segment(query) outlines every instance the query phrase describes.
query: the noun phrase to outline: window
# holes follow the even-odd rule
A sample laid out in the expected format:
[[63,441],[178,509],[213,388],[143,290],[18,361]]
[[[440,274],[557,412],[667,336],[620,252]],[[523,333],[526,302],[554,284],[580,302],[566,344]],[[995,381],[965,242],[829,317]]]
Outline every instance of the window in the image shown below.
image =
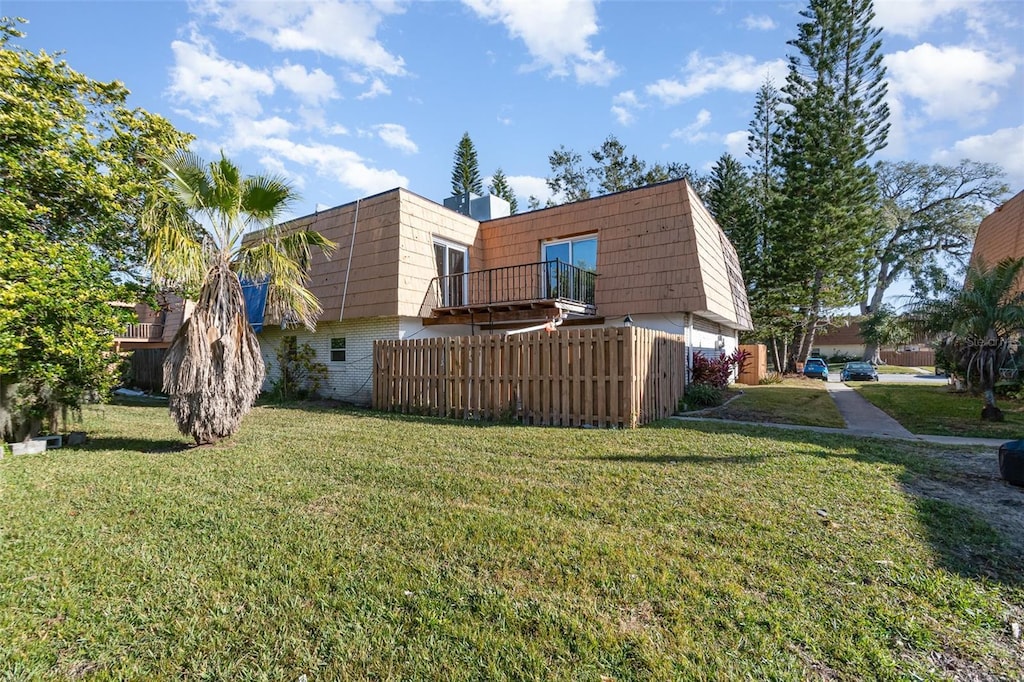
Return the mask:
[[[596,234],[574,238],[547,242],[542,244],[542,260],[548,263],[545,279],[546,297],[592,301],[594,284],[593,278],[579,271],[595,272],[597,264],[597,239]],[[578,270],[560,265],[565,264],[575,266]]]
[[468,270],[468,251],[467,247],[440,241],[434,241],[434,247],[436,268],[440,286],[441,307],[450,307],[464,305],[466,301],[466,274]]
[[346,359],[346,337],[341,337],[339,338],[332,338],[330,344],[330,358],[332,362],[344,362]]

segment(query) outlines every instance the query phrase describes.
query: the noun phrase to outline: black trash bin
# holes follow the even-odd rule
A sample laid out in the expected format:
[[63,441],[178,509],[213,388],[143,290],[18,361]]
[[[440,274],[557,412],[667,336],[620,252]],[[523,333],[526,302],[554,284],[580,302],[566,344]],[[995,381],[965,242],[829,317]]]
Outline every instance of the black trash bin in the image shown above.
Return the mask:
[[1017,486],[1024,486],[1024,440],[1017,440],[1007,442],[1000,446],[998,459],[1000,474],[1005,481]]

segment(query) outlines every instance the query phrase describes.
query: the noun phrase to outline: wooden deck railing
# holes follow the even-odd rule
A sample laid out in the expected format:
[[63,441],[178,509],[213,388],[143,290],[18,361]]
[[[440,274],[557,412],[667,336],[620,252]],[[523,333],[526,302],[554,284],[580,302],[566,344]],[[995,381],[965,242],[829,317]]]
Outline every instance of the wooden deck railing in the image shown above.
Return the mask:
[[162,339],[164,325],[160,324],[152,323],[137,323],[128,325],[128,326],[122,335],[117,338],[121,339],[125,339],[149,341],[158,341]]
[[373,408],[380,410],[488,420],[510,419],[529,424],[573,426],[632,427],[672,415],[684,391],[685,345],[682,336],[642,328],[606,328],[602,329],[564,329],[553,332],[535,332],[507,338],[494,335],[375,342],[372,399]]

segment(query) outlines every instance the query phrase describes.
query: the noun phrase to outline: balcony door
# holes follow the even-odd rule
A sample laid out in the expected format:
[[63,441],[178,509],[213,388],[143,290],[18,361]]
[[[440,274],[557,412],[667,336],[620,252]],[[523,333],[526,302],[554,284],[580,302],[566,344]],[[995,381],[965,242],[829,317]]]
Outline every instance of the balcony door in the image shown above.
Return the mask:
[[546,297],[555,298],[568,298],[580,301],[584,296],[585,283],[581,281],[578,273],[570,268],[558,264],[567,264],[586,271],[595,272],[597,264],[597,236],[591,235],[577,238],[547,242],[542,245],[542,260],[548,262],[545,280]]
[[468,266],[468,251],[467,247],[446,242],[434,241],[435,260],[441,300],[440,307],[452,307],[465,305],[467,300],[466,289]]

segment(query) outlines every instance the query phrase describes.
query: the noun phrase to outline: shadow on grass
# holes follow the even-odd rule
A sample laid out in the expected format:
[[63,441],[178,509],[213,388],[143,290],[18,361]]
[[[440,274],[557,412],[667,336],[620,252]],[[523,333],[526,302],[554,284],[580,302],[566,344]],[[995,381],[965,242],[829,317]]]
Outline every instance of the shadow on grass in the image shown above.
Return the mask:
[[[1001,480],[995,470],[969,470],[946,459],[938,452],[943,447],[925,443],[904,442],[816,432],[730,424],[726,422],[669,422],[656,423],[655,428],[677,428],[768,439],[779,442],[818,446],[821,450],[809,453],[823,458],[842,457],[860,462],[889,464],[901,467],[896,481],[911,499],[919,522],[939,564],[948,570],[973,579],[994,580],[1017,589],[1024,588],[1024,575],[1019,568],[1024,559],[1024,535],[1019,531],[1024,525],[1024,489],[1012,487]],[[770,454],[745,457],[698,456],[690,461],[733,464],[755,463]],[[619,459],[666,463],[687,461],[689,456],[659,456]],[[951,453],[960,462],[987,462],[983,455]],[[991,456],[994,463],[997,454],[993,449]]]
[[663,455],[617,455],[602,457],[590,457],[586,458],[595,461],[610,461],[657,464],[755,464],[768,459],[768,455],[754,454],[747,456],[725,456],[719,457],[704,455],[691,455],[665,454]]
[[167,454],[183,452],[196,447],[192,443],[178,440],[138,437],[136,438],[90,438],[87,443],[76,447],[80,449],[89,450],[137,451],[143,454]]

